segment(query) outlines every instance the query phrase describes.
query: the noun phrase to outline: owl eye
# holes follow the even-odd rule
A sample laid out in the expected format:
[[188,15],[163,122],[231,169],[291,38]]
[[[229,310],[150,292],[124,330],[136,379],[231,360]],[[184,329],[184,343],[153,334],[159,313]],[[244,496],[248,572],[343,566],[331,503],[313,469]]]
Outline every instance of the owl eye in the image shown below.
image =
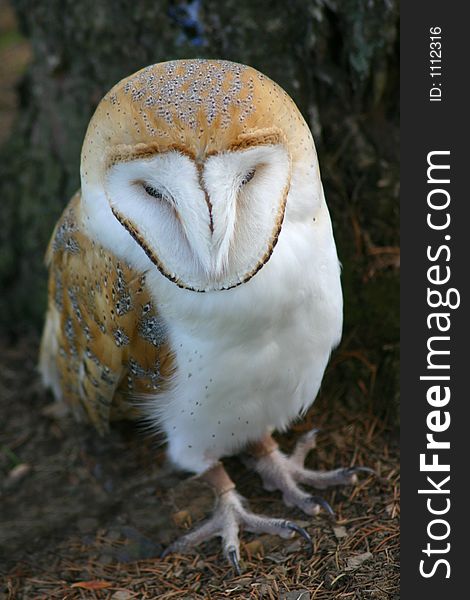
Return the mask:
[[247,172],[241,181],[240,186],[241,187],[245,185],[250,182],[253,178],[256,172],[256,169],[254,168]]
[[157,189],[152,186],[147,184],[143,184],[143,187],[146,193],[151,196],[157,199],[158,200],[168,200],[168,196],[164,194],[161,190]]

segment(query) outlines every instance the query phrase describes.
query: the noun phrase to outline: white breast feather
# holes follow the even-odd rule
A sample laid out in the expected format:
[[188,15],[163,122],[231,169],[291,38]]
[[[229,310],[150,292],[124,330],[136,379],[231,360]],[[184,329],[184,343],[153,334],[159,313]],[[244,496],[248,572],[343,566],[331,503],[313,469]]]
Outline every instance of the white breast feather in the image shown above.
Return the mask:
[[[231,289],[196,292],[178,287],[161,273],[113,216],[100,187],[84,186],[86,225],[91,237],[147,275],[147,283],[159,314],[166,321],[176,364],[175,376],[168,391],[147,402],[149,419],[154,427],[165,431],[169,442],[169,456],[180,467],[199,474],[223,456],[229,455],[273,429],[282,430],[307,409],[315,399],[331,350],[339,342],[342,325],[342,300],[339,267],[331,226],[312,144],[304,162],[298,160],[293,169],[283,225],[276,245],[269,260],[249,281]],[[237,222],[245,223],[248,234],[231,238],[231,254],[243,258],[240,264],[250,264],[250,248],[256,262],[272,229],[274,216],[263,205],[278,205],[287,178],[285,153],[266,146],[262,159],[264,175],[254,179],[244,201],[236,204]],[[255,167],[262,160],[255,152],[233,153],[207,160],[206,183],[212,198],[214,220],[227,221],[218,204],[230,204],[225,185],[216,184],[228,178],[235,182],[254,160]],[[201,193],[189,160],[171,153],[166,157],[165,186],[177,200],[181,221],[190,224],[193,218],[192,198]],[[155,227],[161,221],[150,218],[136,196],[132,216],[145,233],[146,243],[167,253],[173,251],[182,271],[193,264],[178,254],[179,238],[164,240]],[[115,190],[110,186],[114,203],[124,194],[126,176],[134,187],[136,179],[150,180],[154,187],[161,185],[158,158],[121,167]],[[212,240],[209,220],[198,234],[215,257],[221,249]],[[206,274],[215,263],[214,278],[219,276],[218,260],[208,262]],[[179,195],[180,178],[191,188]],[[147,170],[138,177],[132,171],[136,168]],[[200,200],[200,211],[207,210],[206,203]],[[237,261],[231,265],[237,277]],[[249,213],[258,201],[259,210]],[[259,235],[265,240],[260,247]],[[125,198],[122,208],[130,202]]]
[[167,432],[170,458],[182,468],[199,473],[223,456],[236,452],[248,441],[257,439],[270,429],[284,429],[312,404],[318,391],[331,350],[339,341],[342,324],[342,298],[339,277],[339,266],[327,208],[324,200],[314,222],[312,217],[305,224],[285,222],[277,247],[270,262],[249,282],[232,290],[200,294],[180,290],[165,282],[156,274],[149,277],[149,284],[159,288],[158,297],[167,299],[158,308],[169,324],[170,337],[176,356],[177,371],[172,387],[164,398],[158,396],[151,405],[150,418]]

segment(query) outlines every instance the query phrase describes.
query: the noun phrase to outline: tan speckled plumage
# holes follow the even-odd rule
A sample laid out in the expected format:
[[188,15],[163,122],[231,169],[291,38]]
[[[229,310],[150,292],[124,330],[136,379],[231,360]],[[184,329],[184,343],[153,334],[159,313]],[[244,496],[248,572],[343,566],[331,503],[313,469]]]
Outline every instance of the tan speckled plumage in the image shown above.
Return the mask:
[[124,79],[114,86],[100,103],[89,125],[82,150],[82,177],[85,183],[100,181],[109,164],[175,149],[187,154],[197,161],[218,152],[247,147],[252,143],[265,144],[282,138],[285,142],[292,160],[314,150],[312,136],[301,114],[290,97],[274,82],[251,67],[226,61],[199,59],[172,61],[151,65]]
[[[137,416],[135,398],[144,393],[159,394],[172,372],[173,357],[166,341],[165,326],[156,313],[145,284],[145,275],[137,273],[93,241],[82,231],[81,223],[80,194],[75,194],[56,226],[47,253],[47,263],[50,270],[47,325],[41,347],[41,363],[53,361],[62,397],[74,410],[78,417],[83,411],[101,433],[107,430],[110,419]],[[51,352],[58,344],[58,353],[52,357]]]

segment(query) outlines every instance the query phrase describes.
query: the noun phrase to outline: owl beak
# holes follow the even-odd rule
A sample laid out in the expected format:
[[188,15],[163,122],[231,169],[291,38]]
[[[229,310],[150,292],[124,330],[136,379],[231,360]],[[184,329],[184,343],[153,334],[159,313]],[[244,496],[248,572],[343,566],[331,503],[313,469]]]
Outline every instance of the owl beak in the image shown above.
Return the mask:
[[187,239],[192,249],[195,258],[209,283],[219,284],[225,280],[229,270],[231,249],[236,217],[236,198],[226,198],[224,203],[213,203],[202,182],[201,187],[204,194],[205,206],[206,210],[202,210],[189,213],[180,213],[180,223],[184,230]]
[[[204,194],[205,201],[207,208],[207,222],[204,227],[204,232],[199,241],[193,240],[192,244],[204,271],[209,280],[217,283],[224,279],[227,272],[229,261],[229,254],[233,229],[233,225],[235,218],[235,213],[229,206],[222,212],[213,204],[209,194],[205,188],[204,183],[201,177],[200,182],[200,186]],[[186,235],[192,236],[194,229],[194,222],[193,227],[187,228]]]
[[234,206],[229,208],[222,213],[217,213],[214,215],[211,241],[211,274],[214,279],[219,282],[226,277],[229,267],[230,254],[234,232],[236,213]]

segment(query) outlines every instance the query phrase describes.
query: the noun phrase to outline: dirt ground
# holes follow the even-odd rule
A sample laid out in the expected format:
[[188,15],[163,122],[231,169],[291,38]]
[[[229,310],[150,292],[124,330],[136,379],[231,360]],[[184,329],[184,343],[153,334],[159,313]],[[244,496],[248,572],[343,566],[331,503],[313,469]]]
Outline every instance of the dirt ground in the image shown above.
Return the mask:
[[398,457],[397,440],[373,414],[357,414],[338,400],[320,396],[306,418],[279,440],[284,450],[290,450],[298,434],[314,426],[321,428],[317,448],[307,460],[310,467],[326,469],[337,466],[366,465],[376,469],[378,476],[362,477],[360,485],[321,492],[337,513],[336,523],[324,514],[311,518],[284,506],[278,493],[264,492],[257,476],[250,472],[236,458],[225,461],[229,471],[254,510],[270,515],[291,518],[308,530],[314,541],[314,553],[310,557],[300,539],[288,540],[242,533],[242,574],[236,577],[221,555],[217,539],[206,544],[190,555],[158,558],[167,543],[208,514],[214,501],[208,488],[171,470],[165,461],[164,448],[135,425],[117,423],[108,437],[100,439],[90,427],[74,423],[69,416],[62,414],[48,393],[44,392],[35,373],[37,340],[27,337],[13,344],[0,344],[0,476],[0,556],[0,600],[79,599],[152,599],[281,598],[292,600],[374,599],[379,600],[399,598],[398,586],[399,516]]

